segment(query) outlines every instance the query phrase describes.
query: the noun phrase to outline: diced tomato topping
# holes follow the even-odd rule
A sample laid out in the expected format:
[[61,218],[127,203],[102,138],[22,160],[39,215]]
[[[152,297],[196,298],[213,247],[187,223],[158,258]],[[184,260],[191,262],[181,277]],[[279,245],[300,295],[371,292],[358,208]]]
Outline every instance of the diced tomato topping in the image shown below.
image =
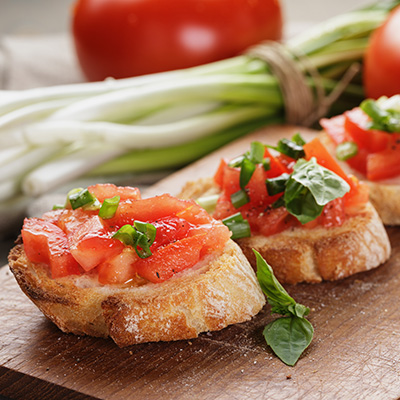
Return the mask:
[[114,217],[105,221],[108,226],[118,228],[126,224],[132,224],[136,219],[145,222],[155,221],[155,220],[179,213],[194,204],[196,204],[192,201],[187,201],[178,199],[168,194],[165,194],[151,198],[138,200],[128,202],[121,202]]
[[330,137],[332,138],[336,145],[346,141],[354,141],[358,147],[358,153],[346,161],[352,168],[364,175],[371,181],[376,181],[396,177],[400,175],[400,169],[398,160],[400,159],[400,134],[384,132],[379,130],[368,129],[370,118],[359,108],[355,108],[346,112],[342,115],[328,119],[322,119],[320,122]]
[[141,198],[139,189],[137,188],[127,186],[123,187],[117,186],[113,184],[97,184],[88,187],[88,191],[92,194],[101,202],[108,198],[111,198],[118,195],[121,201],[132,200],[137,200]]
[[320,120],[320,123],[327,133],[336,144],[339,144],[345,141],[351,140],[348,136],[344,127],[345,117],[344,115],[340,115],[330,118],[331,119],[324,118]]
[[345,121],[344,128],[356,143],[358,144],[359,148],[364,148],[368,150],[368,152],[378,152],[384,150],[388,145],[391,135],[389,133],[377,130],[369,130],[368,127],[370,120],[369,116],[363,112],[360,108],[356,108],[345,112]]
[[50,222],[35,218],[25,219],[22,231],[22,236],[25,252],[29,260],[34,263],[45,263],[49,265],[51,270],[51,274],[53,278],[58,278],[73,274],[80,274],[81,270],[77,262],[71,255],[68,244],[67,235],[59,228]]
[[214,176],[214,180],[217,185],[221,186],[223,185],[224,173],[228,163],[226,159],[221,159],[219,166]]
[[156,250],[150,258],[142,259],[135,263],[135,269],[138,274],[148,280],[154,283],[162,282],[170,278],[176,273],[192,267],[199,262],[202,248],[206,238],[205,234],[185,238],[174,243],[171,243]]
[[129,247],[125,247],[122,252],[111,258],[106,261],[98,266],[98,279],[101,284],[123,284],[134,278],[136,274],[134,267],[135,262],[139,260],[139,257],[136,253],[134,249]]
[[[121,199],[114,218],[104,220],[98,216],[98,210],[73,209],[65,209],[46,213],[42,219],[26,219],[22,233],[26,254],[32,262],[49,264],[54,278],[90,271],[94,274],[98,273],[98,279],[101,284],[123,284],[129,281],[145,278],[155,283],[168,279],[178,272],[191,267],[207,254],[220,251],[225,245],[231,234],[228,228],[219,221],[215,220],[193,201],[180,200],[168,195],[164,195],[147,199],[140,199],[140,192],[134,188],[123,188],[112,185],[96,185],[88,188],[100,201],[119,195]],[[121,226],[139,221],[152,223],[156,228],[156,237],[150,248],[153,254],[145,259],[141,259],[134,248],[112,237]]]
[[85,271],[89,271],[109,259],[120,253],[124,249],[124,244],[119,240],[111,238],[111,234],[103,225],[100,217],[96,216],[92,216],[86,223],[73,231],[68,237],[70,246],[71,253]]
[[367,178],[372,181],[377,181],[396,177],[400,175],[400,144],[397,144],[390,147],[383,151],[376,153],[372,153],[367,156]]

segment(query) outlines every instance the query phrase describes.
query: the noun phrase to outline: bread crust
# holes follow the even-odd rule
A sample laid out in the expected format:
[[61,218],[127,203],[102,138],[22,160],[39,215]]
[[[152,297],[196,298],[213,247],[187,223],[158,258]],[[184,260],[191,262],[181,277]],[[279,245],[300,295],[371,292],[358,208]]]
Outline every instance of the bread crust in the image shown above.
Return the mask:
[[[367,183],[370,189],[369,194],[370,200],[385,225],[400,225],[400,179],[375,182],[367,180],[365,176],[354,170],[345,162],[338,161],[346,173],[354,175],[359,179]],[[329,136],[323,131],[320,136],[321,141],[333,156],[335,155],[335,147]]]
[[[254,268],[256,268],[256,261],[252,249],[257,250],[272,267],[276,276],[280,282],[293,284],[302,282],[317,283],[323,280],[338,280],[359,272],[369,270],[383,264],[390,256],[390,241],[375,208],[368,202],[356,215],[348,217],[343,224],[339,227],[304,229],[300,227],[290,228],[280,233],[266,237],[258,235],[236,240]],[[185,199],[193,193],[201,193],[200,187],[204,185],[205,179],[199,181],[187,183],[178,197]],[[213,181],[210,177],[205,186],[208,190]]]
[[229,240],[222,254],[210,256],[191,269],[187,270],[164,282],[157,284],[149,283],[139,286],[98,285],[88,276],[73,276],[57,279],[50,279],[46,266],[32,263],[28,260],[21,244],[14,247],[9,254],[9,266],[21,288],[40,310],[63,331],[80,335],[84,334],[99,337],[111,337],[121,347],[151,341],[165,341],[196,338],[200,332],[219,330],[231,324],[243,322],[250,319],[260,311],[265,303],[265,298],[259,286],[253,270],[240,249],[233,241]]

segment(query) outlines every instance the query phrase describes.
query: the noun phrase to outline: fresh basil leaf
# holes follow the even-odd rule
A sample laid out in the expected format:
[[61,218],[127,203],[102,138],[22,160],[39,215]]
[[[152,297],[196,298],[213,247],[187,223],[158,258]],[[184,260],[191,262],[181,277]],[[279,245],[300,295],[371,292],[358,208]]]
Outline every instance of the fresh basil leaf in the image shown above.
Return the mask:
[[285,206],[287,211],[298,219],[300,223],[304,224],[313,220],[321,214],[323,210],[323,206],[318,204],[310,190],[291,178],[288,182],[284,196],[283,195]]
[[314,330],[310,322],[304,318],[293,316],[284,317],[274,320],[265,327],[263,334],[267,343],[278,357],[287,365],[294,366],[301,355],[311,342],[313,337]]
[[350,186],[346,181],[328,169],[319,165],[314,157],[309,161],[295,164],[293,172],[291,175],[290,180],[294,180],[309,189],[318,205],[325,205],[329,202],[337,198],[343,197],[346,193],[350,191]]
[[283,315],[287,315],[291,313],[288,308],[291,305],[295,306],[296,302],[287,292],[279,282],[276,278],[271,267],[269,265],[263,258],[260,253],[253,249],[253,251],[256,257],[257,267],[257,278],[260,284],[262,290],[267,297],[269,304],[273,307],[272,311]]

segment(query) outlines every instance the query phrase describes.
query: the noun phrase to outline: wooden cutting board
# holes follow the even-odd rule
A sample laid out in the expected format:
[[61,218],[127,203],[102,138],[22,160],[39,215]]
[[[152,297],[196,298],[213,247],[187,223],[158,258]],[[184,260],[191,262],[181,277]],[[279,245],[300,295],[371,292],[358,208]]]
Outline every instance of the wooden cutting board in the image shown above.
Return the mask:
[[[263,327],[273,319],[268,305],[250,322],[231,326],[219,332],[205,333],[195,340],[164,343],[149,343],[120,349],[110,340],[82,337],[62,333],[40,313],[21,292],[8,268],[0,269],[0,394],[13,399],[84,399],[89,398],[112,399],[277,399],[394,399],[400,398],[400,228],[389,228],[388,232],[393,246],[393,254],[388,262],[375,270],[359,274],[339,282],[331,282],[315,285],[303,284],[285,287],[298,302],[309,306],[312,311],[309,318],[315,329],[314,340],[295,367],[288,367],[275,357],[265,343],[262,334]],[[274,143],[281,136],[290,137],[296,130],[290,127],[271,127],[242,139],[169,177],[148,190],[147,195],[165,192],[178,193],[184,181],[212,174],[221,156],[232,156],[242,153],[253,139]],[[302,129],[303,135],[308,139],[315,133]]]

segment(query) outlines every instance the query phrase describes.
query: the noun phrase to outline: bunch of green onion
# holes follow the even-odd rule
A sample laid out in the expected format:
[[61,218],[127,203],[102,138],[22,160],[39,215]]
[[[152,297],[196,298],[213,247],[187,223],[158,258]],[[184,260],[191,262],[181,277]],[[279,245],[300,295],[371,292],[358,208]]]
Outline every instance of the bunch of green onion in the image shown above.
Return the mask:
[[[244,55],[195,68],[127,79],[16,91],[0,91],[0,214],[9,213],[12,207],[23,206],[34,196],[38,196],[82,176],[114,176],[122,174],[176,168],[195,160],[234,139],[268,124],[284,122],[284,106],[279,84],[264,61]],[[287,47],[307,56],[310,64],[319,71],[326,93],[333,90],[349,66],[362,60],[371,32],[383,23],[391,9],[400,4],[400,0],[379,3],[368,8],[338,16],[297,36],[286,43]],[[353,83],[348,85],[330,113],[340,112],[364,99],[360,82]],[[309,78],[310,88],[316,84]]]

